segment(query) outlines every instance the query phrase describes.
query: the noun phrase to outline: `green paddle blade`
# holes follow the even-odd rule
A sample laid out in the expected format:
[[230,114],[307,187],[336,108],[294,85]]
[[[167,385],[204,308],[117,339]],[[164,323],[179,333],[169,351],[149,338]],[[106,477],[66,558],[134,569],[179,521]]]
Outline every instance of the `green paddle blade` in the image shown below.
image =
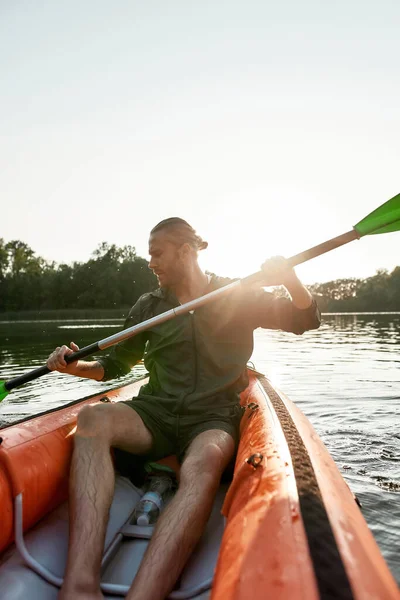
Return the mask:
[[375,210],[368,215],[353,227],[361,237],[371,234],[390,233],[388,232],[400,231],[400,193]]
[[0,381],[0,402],[7,396],[9,392],[6,388],[5,385],[5,381],[1,380]]

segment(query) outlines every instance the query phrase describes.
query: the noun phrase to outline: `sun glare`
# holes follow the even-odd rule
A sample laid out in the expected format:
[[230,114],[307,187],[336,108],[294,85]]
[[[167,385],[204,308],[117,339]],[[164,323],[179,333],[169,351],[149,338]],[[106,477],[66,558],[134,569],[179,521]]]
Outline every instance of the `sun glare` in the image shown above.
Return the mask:
[[[199,255],[199,262],[203,268],[223,276],[236,277],[243,277],[258,270],[263,262],[272,256],[280,255],[289,257],[323,241],[321,233],[315,231],[312,219],[304,217],[302,193],[282,184],[280,187],[270,186],[266,189],[253,190],[249,193],[252,198],[251,212],[246,215],[245,207],[245,198],[233,198],[229,215],[222,216],[217,214],[211,224],[207,227],[206,238],[209,242],[209,248]],[[319,258],[318,263],[298,266],[296,270],[300,276],[304,275],[308,283],[324,280],[324,263]],[[224,228],[219,227],[222,222],[226,222]],[[308,207],[311,202],[308,196]]]

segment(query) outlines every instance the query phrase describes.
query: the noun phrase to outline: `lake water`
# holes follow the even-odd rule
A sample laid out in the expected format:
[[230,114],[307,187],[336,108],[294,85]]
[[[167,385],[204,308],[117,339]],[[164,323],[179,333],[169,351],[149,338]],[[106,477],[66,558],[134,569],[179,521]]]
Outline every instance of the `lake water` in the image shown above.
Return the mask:
[[[363,506],[363,513],[396,579],[400,582],[400,314],[378,314],[346,315],[323,315],[323,322],[319,330],[306,333],[302,336],[261,330],[255,331],[255,349],[252,359],[257,369],[267,374],[274,384],[299,405],[323,440],[353,492],[357,494]],[[110,335],[121,327],[122,321],[118,319],[96,320],[89,321],[36,321],[0,322],[0,373],[3,380],[21,374],[30,368],[42,365],[54,347],[74,340],[81,347]],[[103,384],[53,373],[12,392],[0,406],[0,425],[49,409],[110,387],[110,383]],[[143,368],[135,368],[136,375],[143,374]]]

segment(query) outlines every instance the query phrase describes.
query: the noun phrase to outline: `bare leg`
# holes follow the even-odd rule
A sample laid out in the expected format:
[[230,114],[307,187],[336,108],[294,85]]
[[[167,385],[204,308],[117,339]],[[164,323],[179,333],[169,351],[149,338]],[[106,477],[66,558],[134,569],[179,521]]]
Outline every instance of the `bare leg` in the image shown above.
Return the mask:
[[59,596],[60,600],[98,599],[103,598],[100,589],[100,577],[101,563],[110,506],[113,498],[115,478],[110,452],[110,446],[114,445],[138,454],[148,452],[152,445],[152,436],[137,413],[128,406],[121,404],[113,405],[97,405],[83,408],[79,415],[70,475],[70,533],[68,557],[63,586]]
[[210,430],[202,433],[193,440],[182,466],[179,489],[173,499],[160,517],[138,572],[126,600],[163,600],[173,587],[190,554],[199,540],[209,517],[217,488],[223,471],[234,451],[234,442],[229,434],[220,430]]

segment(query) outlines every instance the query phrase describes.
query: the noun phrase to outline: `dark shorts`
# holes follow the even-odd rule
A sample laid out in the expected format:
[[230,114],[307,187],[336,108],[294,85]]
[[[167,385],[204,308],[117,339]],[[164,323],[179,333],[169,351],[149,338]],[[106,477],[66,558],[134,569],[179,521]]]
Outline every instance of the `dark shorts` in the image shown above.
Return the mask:
[[217,429],[222,430],[231,435],[237,448],[240,432],[240,423],[243,412],[243,408],[238,403],[229,406],[219,407],[217,400],[212,408],[208,407],[203,411],[199,409],[183,414],[172,413],[160,400],[149,397],[143,398],[138,397],[124,403],[136,411],[153,437],[153,447],[145,459],[155,461],[170,455],[176,455],[181,463],[189,445],[200,433],[210,430]]

